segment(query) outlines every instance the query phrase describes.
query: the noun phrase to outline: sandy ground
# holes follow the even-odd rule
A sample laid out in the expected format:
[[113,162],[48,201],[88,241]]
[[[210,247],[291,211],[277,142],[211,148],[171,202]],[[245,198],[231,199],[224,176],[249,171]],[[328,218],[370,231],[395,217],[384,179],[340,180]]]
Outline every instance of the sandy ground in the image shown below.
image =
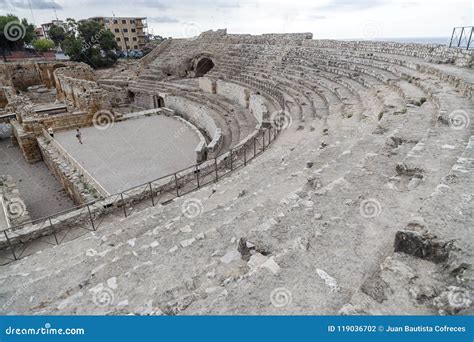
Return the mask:
[[55,136],[56,140],[110,193],[116,193],[180,170],[196,163],[196,155],[194,150],[199,142],[198,136],[186,125],[172,118],[161,116],[153,116],[117,123],[106,129],[101,130],[94,127],[81,129],[83,144],[79,144],[74,131],[58,132]]
[[25,161],[20,150],[17,146],[9,147],[10,143],[10,139],[0,139],[0,174],[4,174],[12,176],[19,188],[20,194],[25,203],[30,214],[33,219],[44,217],[74,207],[74,204],[65,192],[61,185],[49,171],[46,165],[42,161],[31,165]]

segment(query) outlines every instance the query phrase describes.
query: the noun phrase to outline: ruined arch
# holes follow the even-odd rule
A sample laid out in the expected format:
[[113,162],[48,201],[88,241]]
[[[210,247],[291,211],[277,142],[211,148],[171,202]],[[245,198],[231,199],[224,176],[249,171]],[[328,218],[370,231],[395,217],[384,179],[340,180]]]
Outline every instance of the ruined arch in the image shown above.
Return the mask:
[[153,108],[161,108],[165,107],[165,102],[163,97],[158,95],[154,95],[153,98]]
[[215,67],[214,63],[211,59],[207,57],[203,57],[196,63],[195,72],[195,77],[201,77],[208,73],[208,72]]

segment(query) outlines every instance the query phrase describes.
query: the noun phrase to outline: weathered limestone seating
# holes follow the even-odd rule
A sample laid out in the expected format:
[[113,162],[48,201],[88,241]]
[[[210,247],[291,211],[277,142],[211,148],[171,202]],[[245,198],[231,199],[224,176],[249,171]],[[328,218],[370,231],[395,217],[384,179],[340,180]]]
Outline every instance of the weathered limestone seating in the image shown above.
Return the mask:
[[[472,207],[470,203],[472,195],[465,192],[473,187],[474,157],[474,136],[471,137],[462,154],[449,172],[436,187],[404,229],[396,233],[395,252],[386,258],[372,277],[379,280],[381,297],[375,298],[367,290],[370,286],[369,282],[355,293],[349,302],[340,310],[341,314],[372,314],[379,315],[389,313],[393,314],[397,313],[404,314],[403,309],[399,307],[400,298],[405,301],[415,300],[419,302],[433,299],[433,305],[442,315],[468,314],[472,301],[470,294],[473,284],[472,270],[467,266],[473,264],[471,237]],[[444,228],[444,218],[439,215],[440,210],[447,213],[446,218],[449,223],[449,231]],[[442,282],[447,282],[442,292],[437,294],[432,290]],[[411,314],[426,313],[421,307]],[[417,258],[424,260],[421,264],[414,262]],[[390,293],[389,289],[397,289],[396,294]],[[384,295],[387,303],[379,301]],[[456,219],[451,215],[461,213]],[[410,285],[406,286],[406,280],[410,280]],[[414,260],[406,255],[416,256]],[[453,302],[452,298],[459,298]]]
[[17,187],[10,176],[0,175],[0,230],[2,230],[19,225],[29,221],[30,217],[25,204],[21,198]]
[[[313,41],[310,34],[268,35],[228,35],[225,30],[206,32],[194,40],[171,39],[152,53],[140,77],[129,85],[138,107],[153,108],[155,95],[180,107],[177,113],[191,115],[193,111],[211,118],[208,129],[232,139],[234,154],[228,152],[219,157],[219,170],[243,155],[238,146],[251,140],[260,125],[271,124],[272,113],[283,108],[297,124],[289,124],[272,146],[238,173],[181,198],[141,211],[144,189],[136,189],[135,214],[123,220],[108,216],[109,221],[96,232],[20,260],[16,266],[6,266],[0,281],[0,295],[13,296],[25,279],[25,271],[32,275],[26,291],[7,313],[140,314],[415,314],[469,314],[469,295],[473,291],[472,258],[472,165],[473,80],[472,53],[439,46],[394,43]],[[93,305],[93,294],[112,283],[115,301],[105,308]],[[291,292],[292,301],[282,308],[272,307],[270,299],[273,290],[284,288]],[[166,189],[172,192],[174,179],[192,179],[197,176],[191,172],[163,180]],[[212,60],[214,67],[202,76],[196,67],[204,57]],[[198,215],[188,215],[184,209],[190,200],[199,207]],[[212,160],[202,164],[201,175],[213,172]],[[468,299],[459,304],[448,299],[459,294]],[[58,287],[45,291],[43,277]],[[252,116],[258,125],[244,125]],[[453,114],[461,114],[459,121],[452,121]],[[39,266],[51,262],[51,269]]]
[[174,110],[186,119],[205,132],[210,138],[210,142],[211,150],[209,155],[210,159],[219,153],[237,145],[242,139],[252,133],[257,122],[254,116],[249,112],[227,100],[221,94],[217,95],[203,94],[196,88],[185,87],[175,84],[167,84],[146,80],[139,83],[132,83],[130,89],[141,94],[135,96],[135,101],[139,106],[144,107],[150,106],[151,96],[143,94],[156,94],[162,97],[166,106]]
[[305,40],[302,45],[314,48],[327,48],[343,50],[346,49],[376,53],[384,53],[396,55],[402,55],[416,57],[424,59],[428,62],[435,63],[442,63],[455,64],[459,66],[472,66],[472,53],[468,51],[460,49],[453,49],[446,46],[437,45],[415,44],[405,44],[394,42],[377,42],[359,41],[353,42],[329,40]]

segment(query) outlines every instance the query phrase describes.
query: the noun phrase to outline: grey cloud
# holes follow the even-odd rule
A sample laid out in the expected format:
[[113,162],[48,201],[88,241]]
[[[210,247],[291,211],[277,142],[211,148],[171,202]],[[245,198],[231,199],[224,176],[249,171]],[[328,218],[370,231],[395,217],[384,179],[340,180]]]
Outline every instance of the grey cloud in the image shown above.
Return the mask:
[[327,19],[327,17],[323,15],[310,15],[309,14],[308,19],[313,20],[322,20]]
[[350,11],[363,10],[381,6],[390,2],[387,0],[360,0],[356,1],[352,0],[332,0],[327,4],[318,8],[321,10],[326,10],[331,11],[329,10]]
[[56,8],[54,9],[62,9],[61,5],[59,5],[56,1],[52,0],[30,0],[32,1],[24,0],[11,0],[6,2],[13,8],[24,9],[37,9],[39,10]]
[[159,16],[157,17],[148,17],[148,21],[150,22],[165,23],[178,23],[179,21],[178,19],[166,16]]

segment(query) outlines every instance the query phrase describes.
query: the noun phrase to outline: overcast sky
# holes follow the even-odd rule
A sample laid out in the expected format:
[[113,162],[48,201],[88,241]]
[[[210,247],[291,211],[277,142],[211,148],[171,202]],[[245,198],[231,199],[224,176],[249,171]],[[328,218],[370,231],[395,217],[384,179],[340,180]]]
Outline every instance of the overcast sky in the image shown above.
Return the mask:
[[133,0],[126,1],[119,0],[0,0],[0,14],[13,13],[37,24],[48,22],[55,18],[54,7],[60,20],[69,17],[82,19],[94,16],[148,16],[149,32],[165,36],[180,37],[189,37],[210,29],[227,28],[229,33],[251,33],[312,32],[315,38],[331,38],[338,39],[361,38],[370,39],[396,37],[441,37],[450,36],[453,26],[473,25],[474,1],[470,0],[311,0]]

